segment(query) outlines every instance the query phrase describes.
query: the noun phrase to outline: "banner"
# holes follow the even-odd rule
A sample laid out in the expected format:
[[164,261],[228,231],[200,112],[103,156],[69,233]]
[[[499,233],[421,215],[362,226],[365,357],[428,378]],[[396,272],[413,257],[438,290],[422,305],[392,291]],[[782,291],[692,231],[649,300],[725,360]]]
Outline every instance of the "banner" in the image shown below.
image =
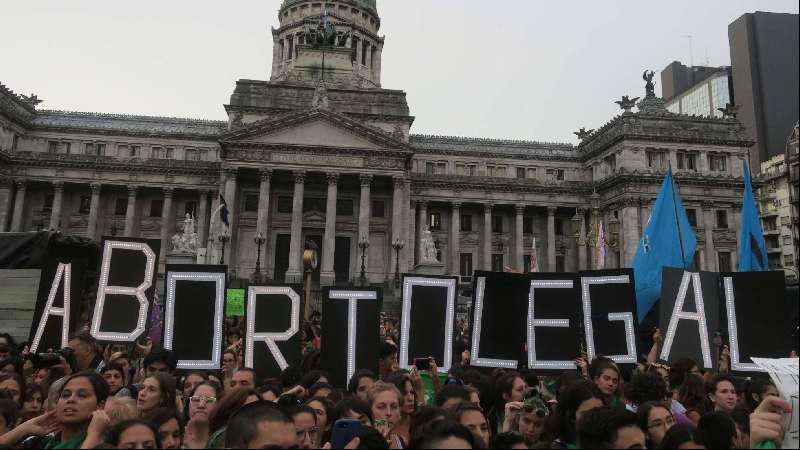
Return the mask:
[[194,370],[219,370],[221,366],[222,345],[224,341],[223,330],[225,303],[226,266],[196,265],[167,265],[166,269],[163,347],[174,352],[177,358],[177,369]]
[[60,349],[67,346],[68,335],[76,328],[77,321],[81,314],[82,298],[88,261],[84,258],[73,258],[66,256],[57,256],[48,254],[42,272],[29,337],[29,352],[34,353]]
[[382,290],[374,288],[334,288],[328,287],[323,290],[321,366],[328,370],[328,377],[333,386],[344,388],[357,369],[370,369],[377,373],[379,344],[379,316],[382,305]]
[[105,237],[102,244],[102,255],[96,301],[91,328],[91,333],[94,338],[102,341],[125,342],[132,342],[145,332],[149,307],[154,295],[161,240]]
[[635,364],[637,360],[637,336],[639,335],[637,315],[634,276],[632,269],[620,269],[591,272],[581,272],[581,292],[584,316],[583,320],[586,337],[586,352],[590,362],[599,354],[610,358],[619,364]]
[[671,363],[680,358],[691,358],[703,369],[717,369],[719,357],[716,346],[712,345],[718,328],[720,295],[719,286],[719,274],[707,272],[691,272],[673,268],[664,268],[660,312],[660,326],[664,340],[660,358]]
[[453,338],[455,330],[455,313],[458,283],[458,277],[411,276],[404,275],[402,281],[402,311],[401,318],[399,360],[401,368],[405,369],[414,364],[414,359],[434,357],[441,373],[447,373],[452,365],[453,355]]
[[246,311],[245,315],[246,327],[244,347],[245,357],[245,366],[255,370],[260,379],[278,377],[284,369],[290,366],[299,366],[301,359],[301,335],[300,330],[303,305],[301,298],[301,286],[254,284],[248,286]]
[[[796,337],[791,336],[797,329],[792,327],[791,316],[792,306],[786,296],[785,278],[783,272],[744,272],[721,274],[724,293],[724,313],[730,344],[731,370],[741,372],[762,372],[763,370],[751,360],[752,357],[767,358],[781,358],[787,356],[792,350],[796,350]],[[796,296],[792,301],[797,304]]]

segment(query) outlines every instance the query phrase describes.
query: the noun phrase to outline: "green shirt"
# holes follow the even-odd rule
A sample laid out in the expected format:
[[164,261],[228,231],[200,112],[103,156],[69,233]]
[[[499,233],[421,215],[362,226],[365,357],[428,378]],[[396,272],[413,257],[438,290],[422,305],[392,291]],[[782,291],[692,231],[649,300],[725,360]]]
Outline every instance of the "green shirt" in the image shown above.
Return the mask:
[[43,449],[79,449],[82,445],[86,438],[86,433],[81,433],[81,434],[70,439],[65,441],[59,441],[60,436],[54,436],[46,440],[43,444]]

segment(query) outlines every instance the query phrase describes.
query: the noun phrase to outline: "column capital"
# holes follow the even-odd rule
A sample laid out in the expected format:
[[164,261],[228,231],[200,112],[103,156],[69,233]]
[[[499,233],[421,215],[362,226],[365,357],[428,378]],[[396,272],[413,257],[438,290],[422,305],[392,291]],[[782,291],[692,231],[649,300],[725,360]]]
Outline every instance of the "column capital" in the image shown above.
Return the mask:
[[547,212],[548,216],[554,216],[557,210],[557,207],[555,206],[548,206],[547,208]]
[[300,170],[298,170],[293,172],[294,180],[295,184],[303,184],[305,183],[306,175],[307,175],[306,171]]
[[327,172],[326,175],[327,181],[329,185],[338,185],[340,174],[336,172]]
[[101,194],[100,193],[102,188],[102,184],[100,183],[96,183],[96,182],[90,184],[90,188],[93,195]]
[[59,180],[57,181],[52,182],[54,190],[57,193],[63,193],[64,189],[64,182]]
[[16,185],[17,189],[25,189],[27,185],[27,179],[22,178],[18,178],[14,180],[14,184]]
[[128,185],[127,188],[129,197],[135,197],[137,193],[138,189],[138,186],[134,185]]
[[484,211],[487,213],[492,213],[493,210],[495,205],[492,203],[485,203],[483,204],[484,208]]
[[370,185],[374,177],[370,174],[361,174],[360,177],[361,187],[365,187]]
[[418,205],[422,208],[428,209],[427,208],[429,201],[426,199],[417,199],[416,201]]
[[169,186],[165,186],[164,188],[163,186],[164,197],[167,198],[172,198],[174,194],[174,187]]
[[516,205],[515,206],[515,210],[517,215],[521,215],[524,214],[526,207],[526,205],[522,204],[518,204]]
[[405,187],[405,183],[406,181],[405,177],[399,176],[394,176],[393,178],[394,188],[397,189],[402,189]]
[[223,168],[222,170],[222,174],[224,178],[230,178],[230,177],[234,178],[238,176],[238,168],[233,167],[229,167],[227,168]]
[[701,205],[704,210],[710,210],[714,208],[714,202],[710,200],[706,200],[702,201]]
[[259,170],[259,173],[261,182],[265,182],[270,181],[273,173],[273,170],[269,168],[264,168]]
[[459,210],[460,209],[462,204],[461,203],[456,201],[457,202],[452,202],[452,209],[457,210]]

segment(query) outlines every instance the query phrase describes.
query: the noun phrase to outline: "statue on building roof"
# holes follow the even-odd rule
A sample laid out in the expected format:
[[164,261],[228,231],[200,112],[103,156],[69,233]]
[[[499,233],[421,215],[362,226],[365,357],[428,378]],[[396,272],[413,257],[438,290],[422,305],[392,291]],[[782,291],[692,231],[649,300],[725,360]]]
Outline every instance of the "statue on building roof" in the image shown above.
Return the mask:
[[43,102],[43,100],[39,99],[37,95],[33,93],[29,96],[27,96],[20,94],[19,96],[22,101],[35,108],[37,105]]
[[655,73],[651,70],[645,70],[643,74],[643,80],[646,81],[646,96],[650,97],[655,95],[655,84],[653,80]]
[[306,24],[304,33],[305,35],[305,42],[314,47],[337,47],[337,31],[335,26],[329,19],[327,9],[321,18],[314,28],[311,24]]
[[590,129],[588,130],[584,127],[582,127],[577,131],[573,133],[578,137],[578,139],[582,141],[584,140],[595,131],[594,129]]
[[636,103],[641,97],[635,97],[637,98],[630,99],[628,95],[624,95],[620,101],[614,102],[621,107],[620,108],[624,110],[625,113],[630,113],[632,108],[636,105]]

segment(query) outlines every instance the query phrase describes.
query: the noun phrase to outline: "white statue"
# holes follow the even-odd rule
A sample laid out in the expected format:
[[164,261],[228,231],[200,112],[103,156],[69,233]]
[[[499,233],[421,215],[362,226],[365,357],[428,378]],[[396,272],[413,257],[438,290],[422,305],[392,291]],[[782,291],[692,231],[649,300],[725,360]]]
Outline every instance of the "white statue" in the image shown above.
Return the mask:
[[422,259],[421,263],[426,264],[439,263],[438,256],[438,249],[436,248],[434,240],[432,234],[427,227],[422,233],[420,241],[422,252]]
[[191,214],[187,213],[183,222],[182,233],[174,235],[171,239],[172,246],[175,253],[193,254],[197,254],[197,234],[195,231],[195,220]]

